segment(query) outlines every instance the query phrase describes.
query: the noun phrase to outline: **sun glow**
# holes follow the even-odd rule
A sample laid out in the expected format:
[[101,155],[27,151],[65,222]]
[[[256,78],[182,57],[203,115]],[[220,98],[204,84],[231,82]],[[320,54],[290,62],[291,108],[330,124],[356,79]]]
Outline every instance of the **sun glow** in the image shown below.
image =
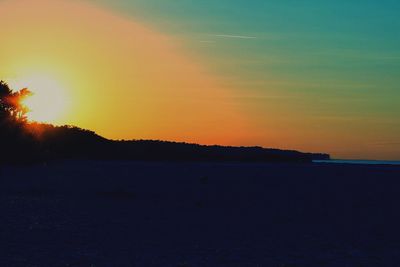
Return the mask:
[[48,75],[38,74],[34,74],[11,84],[14,89],[28,88],[33,94],[25,99],[23,103],[29,110],[27,114],[28,120],[33,121],[51,123],[56,124],[61,121],[68,111],[70,102],[67,96],[65,87],[56,79]]

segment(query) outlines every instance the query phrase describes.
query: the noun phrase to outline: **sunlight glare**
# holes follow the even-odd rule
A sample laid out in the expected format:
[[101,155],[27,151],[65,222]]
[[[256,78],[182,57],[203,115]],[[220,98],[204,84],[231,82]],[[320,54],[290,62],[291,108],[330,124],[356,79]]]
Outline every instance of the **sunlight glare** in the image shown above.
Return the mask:
[[30,121],[33,121],[57,124],[67,112],[69,107],[69,101],[67,96],[65,87],[56,79],[48,75],[40,74],[35,74],[17,81],[11,84],[13,89],[18,90],[26,87],[34,94],[23,101],[23,104],[27,106],[29,110],[27,116]]

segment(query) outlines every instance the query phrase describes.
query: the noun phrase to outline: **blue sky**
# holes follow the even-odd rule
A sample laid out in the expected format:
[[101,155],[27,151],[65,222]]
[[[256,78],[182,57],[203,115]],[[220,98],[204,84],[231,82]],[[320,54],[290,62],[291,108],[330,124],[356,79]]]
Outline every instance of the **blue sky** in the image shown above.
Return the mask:
[[[303,125],[316,131],[293,130],[293,137],[288,138],[288,146],[317,148],[322,142],[316,141],[319,137],[326,138],[326,148],[339,157],[400,158],[399,138],[400,134],[400,74],[400,2],[391,0],[375,1],[318,1],[314,0],[298,1],[283,0],[277,1],[253,0],[177,0],[171,1],[161,0],[109,1],[93,1],[112,9],[122,15],[148,23],[152,27],[182,41],[182,49],[192,55],[210,71],[222,79],[230,86],[237,89],[237,96],[250,111],[260,117],[259,122],[263,127],[283,132],[286,124]],[[350,144],[358,141],[359,143],[355,149],[334,148],[337,143]],[[280,119],[281,123],[262,120],[267,116]],[[308,134],[311,144],[298,143]]]

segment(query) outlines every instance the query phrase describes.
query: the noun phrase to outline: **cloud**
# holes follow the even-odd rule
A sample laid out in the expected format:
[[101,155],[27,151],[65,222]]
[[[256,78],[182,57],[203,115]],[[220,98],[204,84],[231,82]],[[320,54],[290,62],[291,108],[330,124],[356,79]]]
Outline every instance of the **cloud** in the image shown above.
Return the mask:
[[239,35],[235,35],[219,34],[213,34],[212,36],[221,38],[225,38],[240,39],[257,39],[257,37],[253,36],[247,36]]

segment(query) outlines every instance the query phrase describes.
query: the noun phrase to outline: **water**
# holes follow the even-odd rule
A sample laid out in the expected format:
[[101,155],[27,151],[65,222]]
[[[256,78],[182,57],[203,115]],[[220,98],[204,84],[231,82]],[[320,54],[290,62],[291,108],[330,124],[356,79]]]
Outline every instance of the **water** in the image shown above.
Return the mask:
[[315,160],[312,162],[318,163],[322,163],[341,164],[353,164],[372,165],[400,165],[400,161],[390,161],[370,160],[346,160],[334,159],[332,160]]

